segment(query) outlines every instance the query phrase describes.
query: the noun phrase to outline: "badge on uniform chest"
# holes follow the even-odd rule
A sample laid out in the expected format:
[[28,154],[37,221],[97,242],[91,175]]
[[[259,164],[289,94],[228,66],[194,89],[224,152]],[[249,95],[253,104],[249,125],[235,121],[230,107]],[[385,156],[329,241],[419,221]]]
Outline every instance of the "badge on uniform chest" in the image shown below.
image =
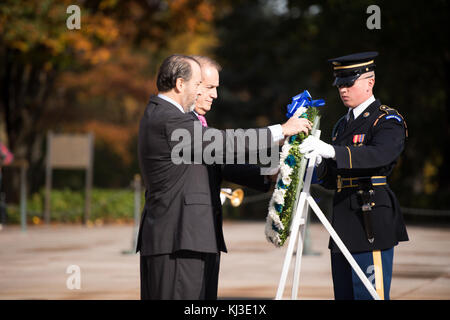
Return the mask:
[[355,147],[356,146],[362,146],[364,141],[365,135],[367,134],[356,134],[358,135],[353,135],[353,139],[352,141]]

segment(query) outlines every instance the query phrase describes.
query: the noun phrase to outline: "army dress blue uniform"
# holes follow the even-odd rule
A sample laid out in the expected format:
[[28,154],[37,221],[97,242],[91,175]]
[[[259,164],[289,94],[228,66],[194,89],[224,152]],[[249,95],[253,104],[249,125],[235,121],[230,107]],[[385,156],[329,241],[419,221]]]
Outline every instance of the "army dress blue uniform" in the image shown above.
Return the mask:
[[[332,145],[335,151],[335,159],[324,159],[315,172],[324,188],[336,190],[333,201],[332,226],[371,282],[382,299],[389,299],[390,284],[392,275],[393,249],[400,241],[407,241],[408,237],[398,201],[388,184],[388,177],[392,172],[403,149],[408,134],[405,121],[398,111],[383,104],[372,96],[369,105],[353,120],[352,109],[335,124],[332,134]],[[370,294],[350,266],[331,237],[330,243],[335,299],[371,299]],[[362,71],[372,71],[374,63],[368,65],[365,59],[349,63],[371,67]],[[363,72],[357,69],[356,78]],[[335,83],[342,79],[337,77]]]

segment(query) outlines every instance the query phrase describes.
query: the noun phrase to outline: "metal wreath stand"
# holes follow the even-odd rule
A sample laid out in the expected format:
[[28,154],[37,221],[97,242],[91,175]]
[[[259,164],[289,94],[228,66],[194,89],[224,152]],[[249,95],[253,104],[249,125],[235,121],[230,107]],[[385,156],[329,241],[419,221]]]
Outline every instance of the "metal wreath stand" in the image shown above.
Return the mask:
[[[294,215],[291,227],[290,238],[276,295],[275,300],[281,300],[285,289],[286,281],[294,250],[297,240],[297,247],[292,290],[291,295],[291,299],[297,299],[298,294],[299,280],[303,250],[303,244],[306,224],[308,217],[308,211],[309,205],[341,251],[349,263],[371,295],[376,300],[381,300],[377,292],[363,272],[326,217],[310,194],[310,187],[317,155],[312,155],[307,165],[305,178],[302,190],[298,196],[300,186],[297,191],[297,205],[294,210]],[[317,129],[319,121],[318,118],[311,133],[315,137],[320,138],[321,131]],[[303,176],[302,174],[304,170],[299,170],[299,181],[302,181]],[[304,158],[305,163],[308,161]]]

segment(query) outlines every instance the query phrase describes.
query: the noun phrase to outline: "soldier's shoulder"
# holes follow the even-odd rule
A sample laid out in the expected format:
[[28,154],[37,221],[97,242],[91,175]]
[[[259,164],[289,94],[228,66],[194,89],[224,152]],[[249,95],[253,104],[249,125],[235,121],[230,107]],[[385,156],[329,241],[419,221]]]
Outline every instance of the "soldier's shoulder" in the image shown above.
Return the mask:
[[380,112],[388,115],[391,114],[395,114],[400,115],[399,111],[395,108],[382,104],[378,109]]
[[383,123],[396,123],[403,126],[405,130],[406,137],[408,137],[408,132],[406,122],[404,118],[397,109],[391,107],[383,104],[378,108],[378,115],[374,123],[373,122],[373,127],[375,127],[380,124]]
[[391,120],[397,121],[400,123],[404,122],[404,118],[397,109],[394,108],[383,104],[378,108],[378,119],[383,120]]

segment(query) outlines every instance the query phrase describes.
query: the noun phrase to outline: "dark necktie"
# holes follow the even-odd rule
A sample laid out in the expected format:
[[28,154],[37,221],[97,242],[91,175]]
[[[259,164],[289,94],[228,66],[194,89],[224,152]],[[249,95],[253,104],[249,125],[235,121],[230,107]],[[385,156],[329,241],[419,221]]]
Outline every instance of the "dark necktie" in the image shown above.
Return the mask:
[[350,111],[350,112],[347,122],[347,127],[352,123],[354,119],[354,115],[353,111]]
[[349,129],[349,127],[354,120],[354,116],[353,111],[350,111],[349,114],[346,124],[344,128],[344,132],[348,127]]

